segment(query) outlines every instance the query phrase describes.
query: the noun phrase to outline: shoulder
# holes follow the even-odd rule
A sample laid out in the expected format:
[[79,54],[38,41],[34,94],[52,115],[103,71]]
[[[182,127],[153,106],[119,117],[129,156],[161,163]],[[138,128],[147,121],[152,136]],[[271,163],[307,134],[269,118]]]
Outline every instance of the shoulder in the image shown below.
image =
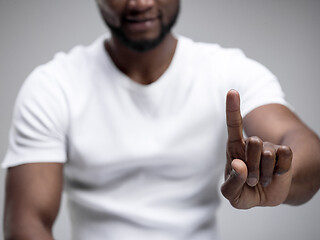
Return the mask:
[[94,67],[97,67],[97,63],[101,61],[101,50],[105,36],[101,36],[91,44],[87,46],[81,45],[74,46],[69,52],[57,52],[52,59],[48,62],[38,66],[31,72],[23,84],[21,89],[23,93],[47,92],[68,91],[81,82],[89,73],[94,71]]
[[30,75],[36,75],[43,74],[47,77],[55,78],[60,78],[64,76],[73,75],[71,74],[81,75],[82,72],[86,71],[96,64],[96,62],[101,60],[101,51],[103,47],[103,42],[106,36],[101,36],[88,46],[81,45],[77,45],[67,52],[60,52],[56,53],[50,61],[37,67],[32,71]]
[[258,68],[256,62],[246,56],[242,50],[238,48],[227,48],[215,43],[198,42],[186,37],[179,36],[180,45],[185,59],[189,59],[189,62],[197,72],[201,72],[202,74],[206,74],[218,76],[220,80],[223,79],[227,81],[231,79],[238,78],[239,73],[245,74]]
[[195,41],[187,37],[181,36],[179,34],[178,39],[179,40],[181,45],[183,45],[183,49],[190,54],[193,54],[194,57],[202,58],[204,60],[211,60],[228,61],[236,58],[239,59],[246,59],[246,57],[242,50],[238,48],[226,48],[216,43],[212,43]]
[[218,44],[214,43],[197,42],[185,37],[179,36],[179,40],[181,40],[181,44],[186,50],[192,58],[195,65],[200,65],[201,69],[209,68],[220,75],[218,76],[225,78],[225,80],[235,80],[238,82],[242,82],[242,81],[260,76],[274,77],[272,73],[262,64],[246,56],[242,50],[238,48],[227,48],[223,47]]

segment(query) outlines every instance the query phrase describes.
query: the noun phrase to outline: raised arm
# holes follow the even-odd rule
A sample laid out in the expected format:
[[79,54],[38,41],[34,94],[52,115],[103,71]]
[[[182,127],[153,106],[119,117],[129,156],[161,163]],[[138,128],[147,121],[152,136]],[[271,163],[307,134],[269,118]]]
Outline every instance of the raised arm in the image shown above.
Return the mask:
[[4,218],[4,238],[9,240],[39,240],[49,240],[53,239],[52,232],[52,227],[59,210],[61,196],[63,185],[63,164],[57,163],[31,163],[9,168],[7,172],[6,183],[5,209]]
[[[239,94],[234,90],[230,90],[227,95],[227,101],[226,108],[228,131],[227,158],[225,177],[226,181],[221,188],[222,193],[230,202],[235,208],[249,208],[257,206],[273,206],[285,203],[297,205],[308,201],[318,190],[320,186],[320,142],[318,137],[304,124],[299,120],[297,116],[284,106],[277,104],[273,104],[262,106],[252,111],[242,120],[240,113],[240,101]],[[245,139],[242,134],[243,127],[249,137]]]

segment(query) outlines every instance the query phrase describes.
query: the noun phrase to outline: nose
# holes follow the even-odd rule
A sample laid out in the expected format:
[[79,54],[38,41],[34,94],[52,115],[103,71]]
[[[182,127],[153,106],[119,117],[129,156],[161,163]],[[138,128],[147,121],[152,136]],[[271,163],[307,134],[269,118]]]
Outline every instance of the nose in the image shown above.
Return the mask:
[[153,7],[155,3],[155,0],[129,0],[128,3],[128,10],[134,11],[138,11],[139,12],[147,10]]

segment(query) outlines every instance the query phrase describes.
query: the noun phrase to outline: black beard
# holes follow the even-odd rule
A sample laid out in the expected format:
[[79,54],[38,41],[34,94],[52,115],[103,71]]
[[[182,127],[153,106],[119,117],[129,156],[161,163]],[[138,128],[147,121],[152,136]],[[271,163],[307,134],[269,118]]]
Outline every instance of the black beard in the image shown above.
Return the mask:
[[127,47],[134,51],[142,53],[153,49],[158,46],[171,31],[172,28],[175,24],[177,20],[179,13],[180,8],[179,7],[175,14],[167,25],[161,24],[161,30],[159,35],[157,38],[150,40],[133,40],[127,37],[123,31],[121,27],[117,27],[113,26],[106,21],[106,19],[105,18],[105,22],[110,29],[111,33],[115,37]]

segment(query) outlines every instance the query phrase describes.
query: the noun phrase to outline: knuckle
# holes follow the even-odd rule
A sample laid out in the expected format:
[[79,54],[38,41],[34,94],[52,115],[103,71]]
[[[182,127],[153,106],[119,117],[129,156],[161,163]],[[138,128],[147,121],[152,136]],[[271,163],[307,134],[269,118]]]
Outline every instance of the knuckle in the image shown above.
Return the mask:
[[276,154],[275,151],[276,150],[267,149],[262,152],[262,157],[263,159],[267,159],[269,160],[274,159]]
[[281,151],[281,153],[288,153],[290,151],[290,147],[289,147],[285,145],[281,145],[280,147],[279,145],[278,151]]
[[262,146],[263,144],[263,142],[259,137],[255,136],[251,136],[253,137],[249,137],[248,139],[248,143],[249,145],[258,146]]
[[262,154],[264,158],[265,158],[269,159],[272,158],[273,154],[270,150],[264,150]]
[[234,119],[232,120],[228,120],[227,122],[227,126],[230,128],[240,128],[238,127],[242,126],[242,119]]
[[282,145],[284,146],[280,146],[279,148],[283,155],[285,155],[287,157],[291,157],[292,155],[292,151],[290,147],[288,146]]
[[282,165],[288,165],[290,166],[293,156],[293,153],[290,147],[286,146],[280,146],[277,151],[277,158],[278,162]]

